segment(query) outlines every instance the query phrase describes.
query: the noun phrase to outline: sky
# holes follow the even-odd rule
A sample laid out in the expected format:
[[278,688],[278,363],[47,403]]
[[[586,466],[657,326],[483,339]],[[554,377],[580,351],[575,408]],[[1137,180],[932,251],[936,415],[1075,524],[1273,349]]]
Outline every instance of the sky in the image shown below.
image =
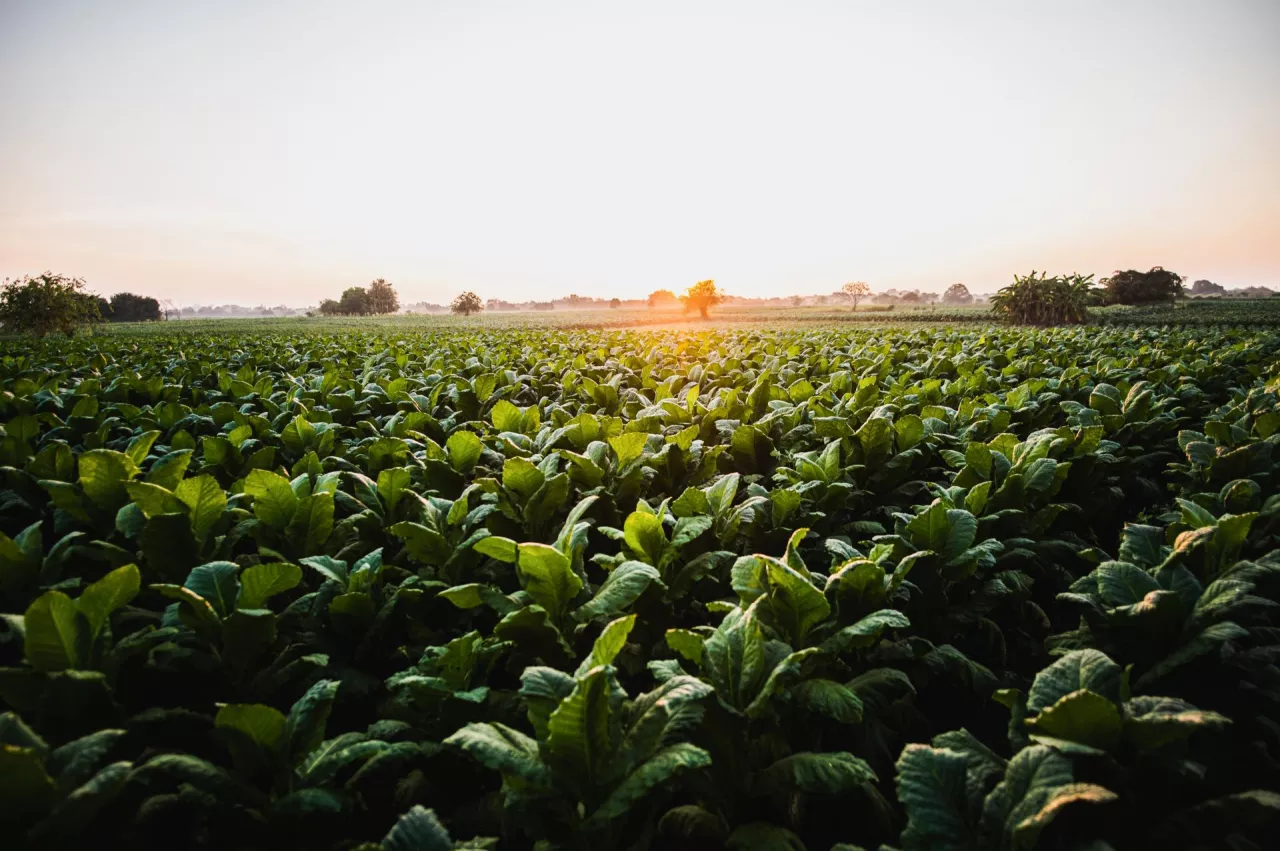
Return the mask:
[[989,293],[1030,269],[1091,273],[1158,265],[1229,286],[1280,285],[1280,6],[1276,0],[1076,0],[1069,3],[942,0],[647,2],[434,2],[82,0],[0,0],[0,278],[50,270],[81,277],[100,294],[126,290],[186,304],[309,304],[380,276],[395,284],[403,302],[446,302],[463,289],[510,301],[580,295],[629,298],[710,278],[733,295],[762,296],[832,292],[847,281],[938,291],[955,282]]

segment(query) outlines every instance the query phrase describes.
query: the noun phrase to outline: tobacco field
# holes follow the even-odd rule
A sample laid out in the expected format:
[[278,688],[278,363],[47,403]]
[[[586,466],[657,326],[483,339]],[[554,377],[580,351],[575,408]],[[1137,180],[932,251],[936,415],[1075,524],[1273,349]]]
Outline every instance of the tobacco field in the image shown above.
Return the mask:
[[938,325],[912,328],[744,328],[703,332],[515,329],[179,332],[0,342],[0,830],[6,848],[442,849],[930,849],[1263,849],[1280,827],[1280,332],[1213,324],[1028,330]]

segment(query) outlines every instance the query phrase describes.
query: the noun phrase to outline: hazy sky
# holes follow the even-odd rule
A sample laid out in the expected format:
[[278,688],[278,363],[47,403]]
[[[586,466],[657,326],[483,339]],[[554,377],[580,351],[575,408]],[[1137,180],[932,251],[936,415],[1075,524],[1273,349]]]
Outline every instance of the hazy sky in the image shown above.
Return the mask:
[[189,303],[306,304],[381,275],[397,285],[403,301],[445,301],[464,288],[514,301],[568,294],[633,297],[711,277],[733,294],[829,293],[846,280],[938,290],[958,280],[985,292],[1032,268],[1099,273],[1158,265],[1230,285],[1280,285],[1280,0],[1115,0],[1059,2],[743,2],[449,2],[0,0],[0,277],[51,269],[83,277],[100,293],[123,289]]

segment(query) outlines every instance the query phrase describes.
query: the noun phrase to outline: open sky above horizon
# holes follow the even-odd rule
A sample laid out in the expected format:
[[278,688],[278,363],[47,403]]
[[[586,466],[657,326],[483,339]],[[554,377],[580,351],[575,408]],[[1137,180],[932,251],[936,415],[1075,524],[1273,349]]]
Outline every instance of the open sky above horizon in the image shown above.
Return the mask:
[[309,304],[380,276],[395,283],[403,301],[446,301],[462,289],[509,300],[579,295],[634,297],[711,277],[733,294],[756,296],[830,292],[846,281],[938,291],[959,280],[984,293],[1033,268],[1098,273],[1157,265],[1230,286],[1280,285],[1280,6],[1276,0],[1131,0],[1127,2],[673,2],[220,2],[0,0],[0,278],[51,270],[85,278],[101,294],[126,290],[185,303]]

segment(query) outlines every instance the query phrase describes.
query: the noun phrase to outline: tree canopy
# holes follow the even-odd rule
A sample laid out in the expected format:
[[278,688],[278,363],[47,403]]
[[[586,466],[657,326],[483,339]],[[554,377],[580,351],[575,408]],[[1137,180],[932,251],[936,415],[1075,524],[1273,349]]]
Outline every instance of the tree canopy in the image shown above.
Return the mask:
[[707,318],[709,309],[722,301],[724,296],[716,287],[714,280],[707,279],[699,282],[689,287],[681,299],[687,311],[697,309],[702,318]]
[[46,272],[37,276],[29,276],[13,281],[6,280],[0,290],[0,322],[7,331],[32,334],[41,337],[53,332],[60,332],[70,337],[79,328],[102,320],[97,297],[84,291],[85,282],[81,279]]
[[456,314],[466,316],[479,313],[484,309],[483,304],[479,296],[473,292],[468,291],[462,293],[455,298],[451,305],[451,311]]
[[1111,277],[1102,279],[1099,283],[1105,288],[1107,301],[1112,304],[1135,305],[1172,301],[1183,294],[1183,277],[1157,266],[1144,273],[1132,269],[1123,271],[1117,270]]
[[957,283],[950,286],[944,293],[942,297],[942,303],[949,305],[967,305],[973,303],[973,297],[964,283]]
[[853,281],[843,285],[841,292],[845,299],[851,303],[853,311],[856,311],[859,301],[869,296],[872,292],[870,287],[866,282],[860,281]]

